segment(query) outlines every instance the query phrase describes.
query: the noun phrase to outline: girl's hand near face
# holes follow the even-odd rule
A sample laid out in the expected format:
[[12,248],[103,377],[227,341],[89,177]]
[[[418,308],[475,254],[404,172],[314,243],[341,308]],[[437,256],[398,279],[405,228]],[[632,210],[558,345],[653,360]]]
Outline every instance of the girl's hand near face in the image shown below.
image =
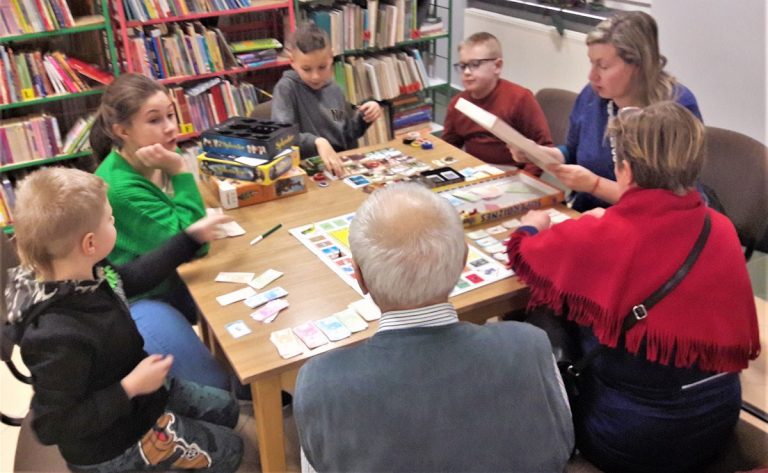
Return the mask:
[[167,174],[172,176],[186,171],[186,166],[182,157],[174,151],[170,151],[161,144],[157,143],[152,145],[146,146],[138,149],[135,153],[136,159],[144,166],[150,169],[159,169]]

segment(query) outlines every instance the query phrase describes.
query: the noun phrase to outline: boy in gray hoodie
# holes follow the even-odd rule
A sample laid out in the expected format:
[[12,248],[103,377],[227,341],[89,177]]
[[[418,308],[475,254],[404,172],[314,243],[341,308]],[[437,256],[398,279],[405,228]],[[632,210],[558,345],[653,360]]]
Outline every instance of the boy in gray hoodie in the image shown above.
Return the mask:
[[326,167],[339,177],[345,173],[337,152],[343,151],[357,147],[357,139],[361,137],[370,124],[381,116],[381,108],[376,101],[365,102],[354,111],[345,98],[340,86],[333,81],[333,55],[327,33],[312,23],[305,23],[299,26],[286,46],[291,59],[291,70],[285,72],[274,88],[271,117],[274,121],[297,124],[299,128],[299,144],[302,157],[320,156]]

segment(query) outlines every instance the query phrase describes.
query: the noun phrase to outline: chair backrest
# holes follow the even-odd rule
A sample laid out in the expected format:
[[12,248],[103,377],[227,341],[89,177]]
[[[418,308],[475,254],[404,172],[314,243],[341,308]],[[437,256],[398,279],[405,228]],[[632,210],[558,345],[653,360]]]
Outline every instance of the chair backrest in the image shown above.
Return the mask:
[[553,88],[545,88],[538,91],[535,96],[544,113],[548,123],[554,144],[558,145],[566,142],[570,114],[578,94],[568,90]]
[[768,148],[758,141],[745,135],[729,130],[708,126],[706,130],[707,154],[701,176],[701,183],[714,190],[726,213],[736,228],[742,243],[747,249],[747,258],[751,254],[751,250],[764,236],[768,228]]
[[271,100],[267,100],[267,101],[257,104],[251,114],[251,117],[266,120],[271,120],[271,109],[272,107]]

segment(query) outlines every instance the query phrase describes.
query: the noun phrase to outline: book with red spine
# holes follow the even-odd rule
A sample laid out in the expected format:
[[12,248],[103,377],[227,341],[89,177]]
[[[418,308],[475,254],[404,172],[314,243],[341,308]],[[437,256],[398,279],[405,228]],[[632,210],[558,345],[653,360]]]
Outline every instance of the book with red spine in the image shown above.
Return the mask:
[[48,54],[43,57],[55,70],[59,78],[68,92],[73,93],[79,91],[77,86],[73,80],[69,76],[65,71],[57,60],[52,56],[52,55]]
[[210,90],[210,91],[215,108],[216,124],[220,123],[226,120],[228,116],[221,88],[221,83]]
[[52,55],[55,59],[61,66],[64,71],[68,74],[75,83],[79,91],[88,90],[91,88],[86,84],[85,84],[66,62],[66,56],[62,53],[58,51],[54,51]]
[[56,29],[48,16],[48,12],[44,4],[44,0],[34,0],[35,2],[37,13],[41,20],[43,27],[46,31],[52,31]]
[[70,67],[75,71],[83,76],[105,85],[109,85],[114,79],[113,75],[81,60],[73,57],[67,57],[66,60]]

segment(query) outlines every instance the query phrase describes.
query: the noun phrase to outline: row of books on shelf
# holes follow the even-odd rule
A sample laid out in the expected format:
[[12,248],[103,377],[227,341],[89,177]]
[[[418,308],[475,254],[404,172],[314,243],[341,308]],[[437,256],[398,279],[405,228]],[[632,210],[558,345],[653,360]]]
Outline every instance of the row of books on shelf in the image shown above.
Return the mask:
[[124,10],[128,21],[147,21],[153,19],[160,19],[194,14],[245,8],[250,7],[250,0],[123,0]]
[[235,84],[217,77],[188,88],[174,87],[170,89],[171,98],[176,109],[181,131],[183,134],[201,132],[234,116],[249,116],[259,102],[259,90],[252,84],[246,82]]
[[89,78],[107,85],[113,79],[112,75],[76,58],[69,57],[58,51],[44,53],[38,50],[34,51],[25,51],[16,53],[12,48],[0,45],[0,62],[2,69],[0,76],[0,104],[6,104],[56,95],[80,92],[91,88],[85,78]]
[[[200,22],[162,24],[144,28],[132,28],[129,38],[129,59],[133,70],[156,79],[162,79],[183,76],[189,76],[221,71],[237,67],[263,65],[277,60],[277,48],[283,47],[279,41],[269,38],[258,42],[266,46],[250,49],[246,46],[236,47],[244,42],[229,44],[219,28],[206,28]],[[238,52],[237,57],[233,49]]]
[[0,36],[7,36],[55,30],[74,26],[75,22],[66,0],[0,0]]
[[388,2],[376,0],[368,0],[365,7],[352,3],[340,3],[333,6],[314,6],[302,11],[302,17],[312,21],[329,34],[334,55],[339,55],[348,50],[356,50],[366,48],[381,48],[394,47],[399,43],[429,35],[444,33],[444,27],[441,20],[428,15],[429,4],[428,0],[392,0]]
[[335,77],[350,103],[359,104],[371,98],[379,101],[393,99],[401,95],[417,92],[428,87],[430,82],[426,66],[420,51],[414,48],[363,57],[357,56],[346,56],[343,61],[335,61]]
[[62,140],[59,124],[55,117],[45,114],[5,120],[0,125],[0,166],[71,154],[89,149],[88,136],[94,120],[94,115],[78,119]]

